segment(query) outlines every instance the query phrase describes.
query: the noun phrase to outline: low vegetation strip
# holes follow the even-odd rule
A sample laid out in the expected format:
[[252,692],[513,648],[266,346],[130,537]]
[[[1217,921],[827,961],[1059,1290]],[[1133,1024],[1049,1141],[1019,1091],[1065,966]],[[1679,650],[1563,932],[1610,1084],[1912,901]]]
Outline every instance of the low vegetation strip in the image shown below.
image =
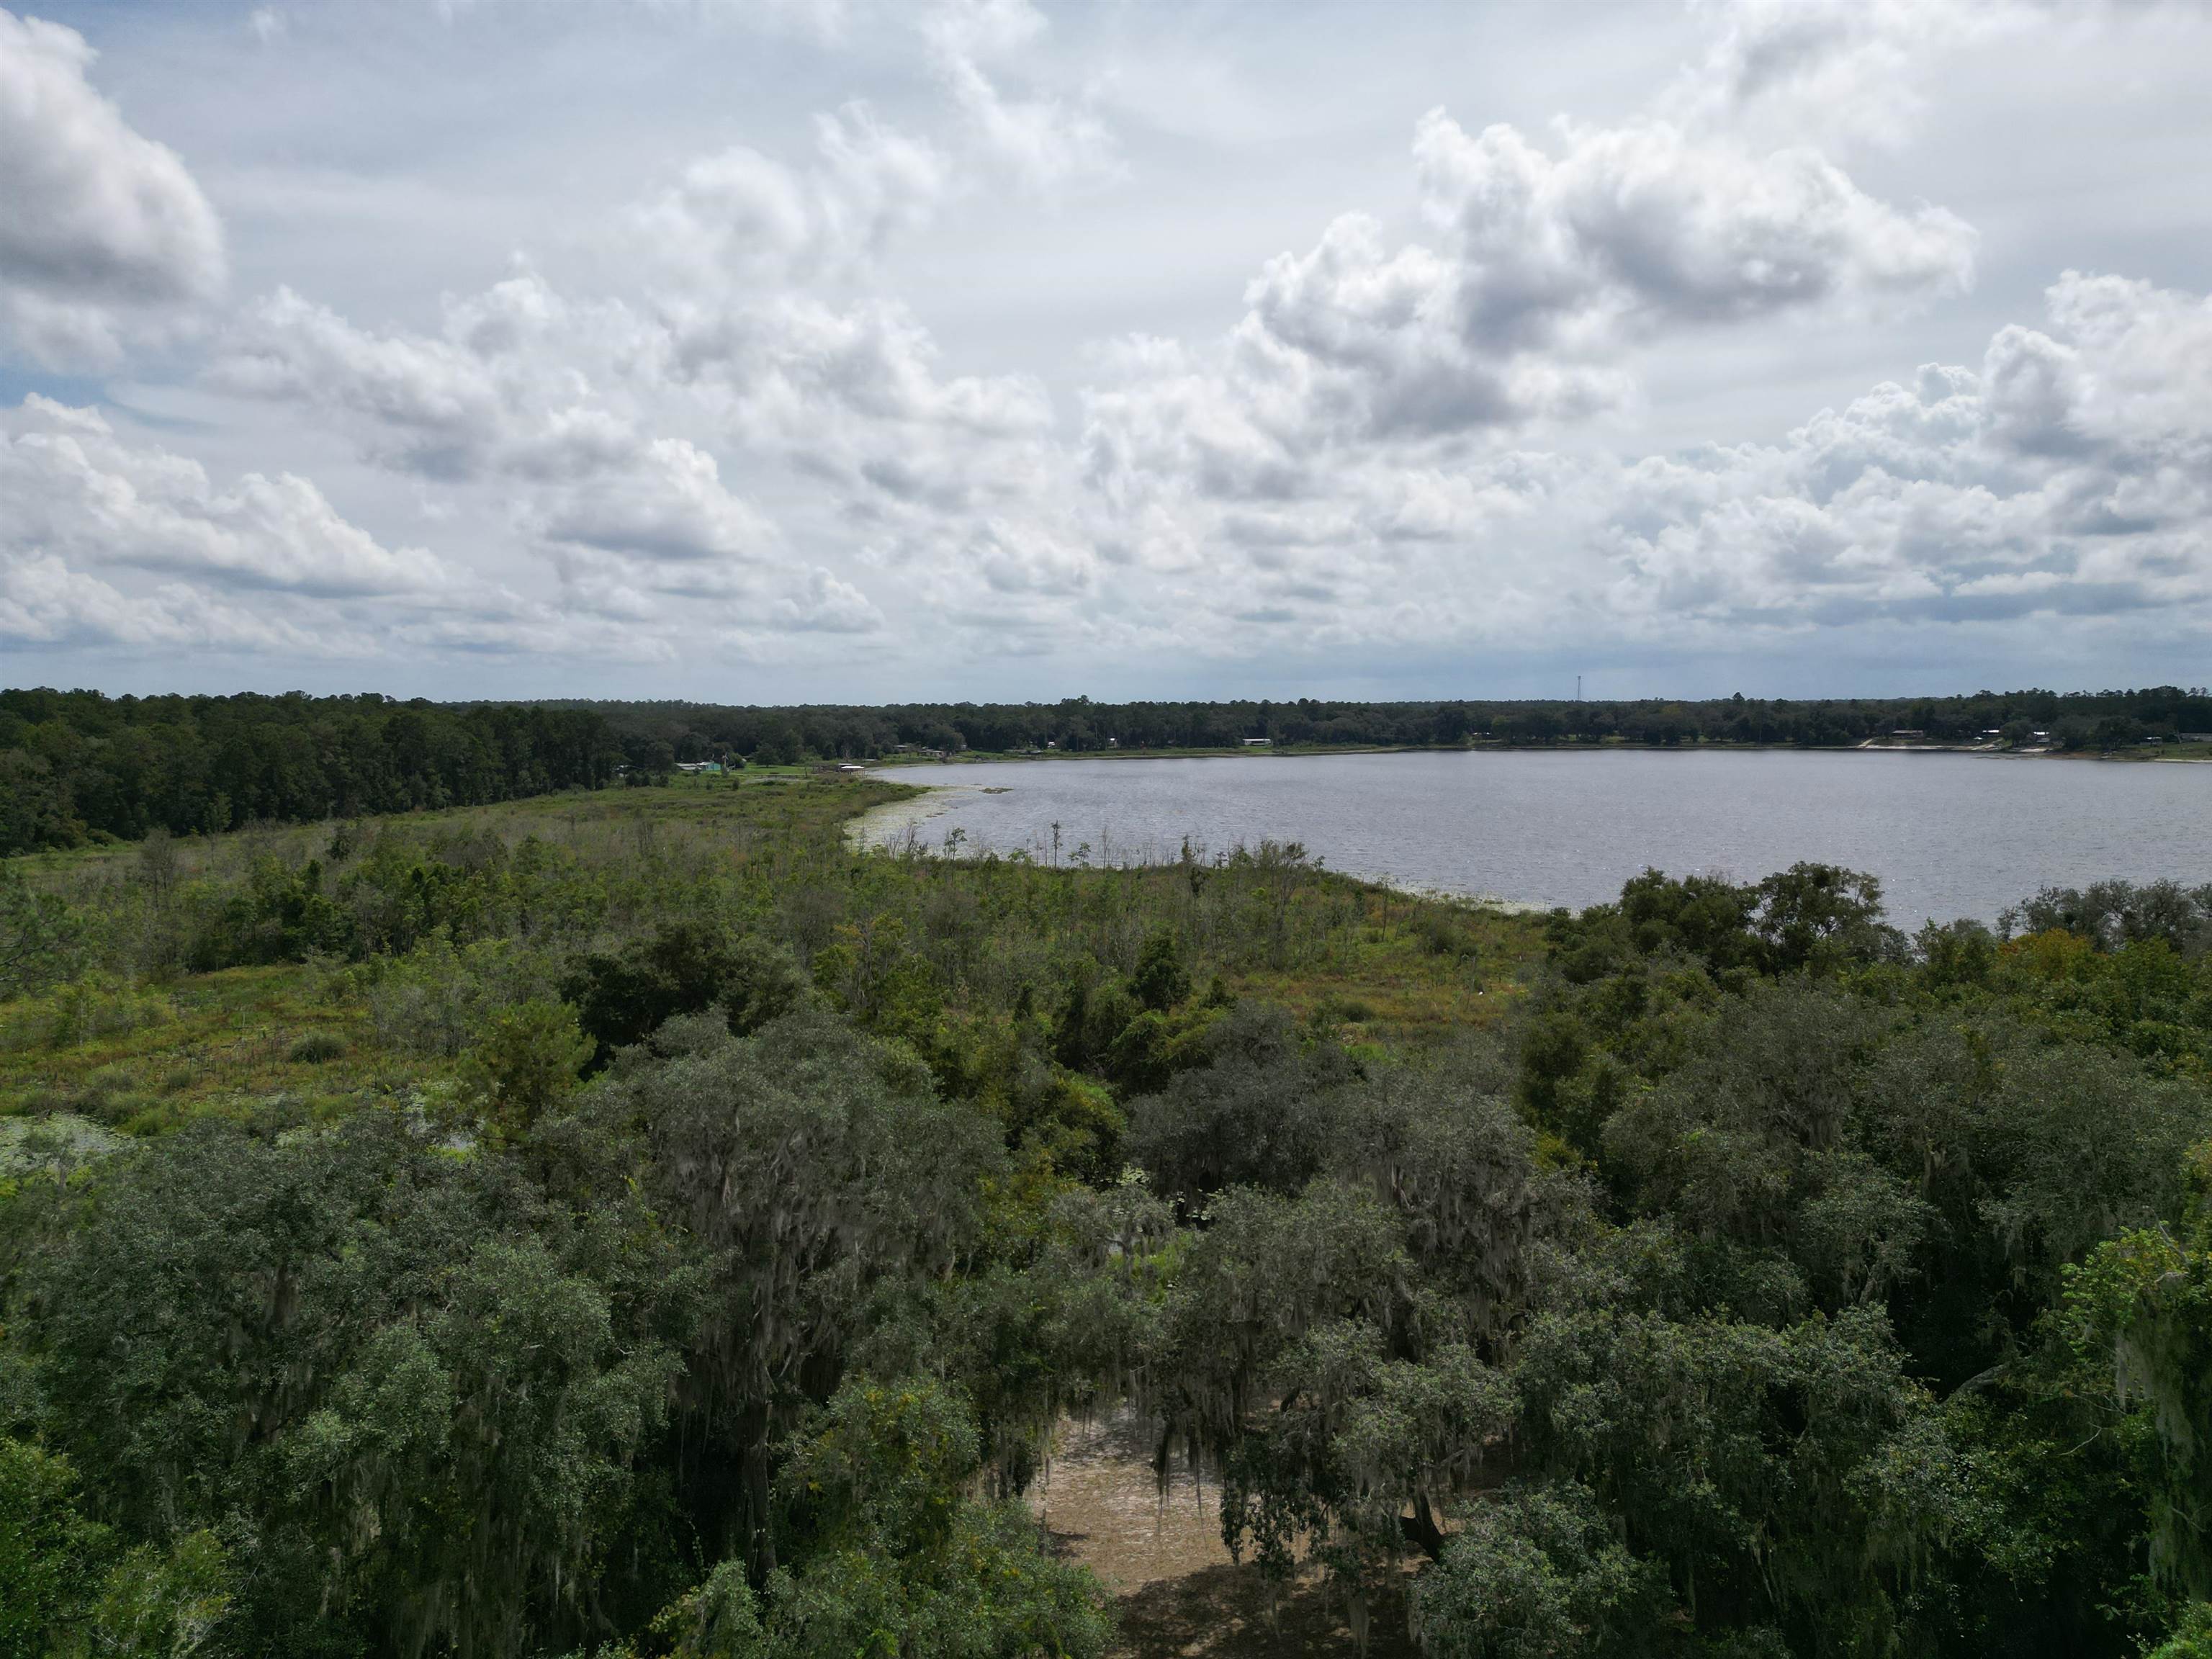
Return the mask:
[[[1461,1656],[2190,1655],[2203,1650],[2212,1565],[2199,1520],[2212,1407],[2212,891],[2113,883],[2030,896],[2003,921],[1896,932],[1868,878],[1805,866],[1748,885],[1647,874],[1590,911],[1518,916],[1363,886],[1272,843],[1137,870],[858,851],[843,826],[897,790],[870,778],[744,773],[49,852],[0,868],[0,1655],[996,1656],[1334,1651]],[[1159,1577],[1146,1490],[1206,1493],[1209,1534]],[[1055,1488],[1045,1462],[1075,1423],[1113,1425]]]

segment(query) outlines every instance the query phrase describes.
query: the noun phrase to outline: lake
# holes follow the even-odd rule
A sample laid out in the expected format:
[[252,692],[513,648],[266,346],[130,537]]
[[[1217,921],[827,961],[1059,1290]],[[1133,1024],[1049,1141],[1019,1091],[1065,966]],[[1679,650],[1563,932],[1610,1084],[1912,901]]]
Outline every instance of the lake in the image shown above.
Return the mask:
[[882,769],[878,776],[934,787],[927,800],[881,809],[860,830],[872,845],[955,843],[963,853],[1019,853],[1061,862],[1126,863],[1173,860],[1185,838],[1210,855],[1266,839],[1298,842],[1332,869],[1401,886],[1547,906],[1583,906],[1616,897],[1623,881],[1647,866],[1749,881],[1803,860],[1838,864],[1880,877],[1892,921],[1911,929],[1929,918],[1995,917],[2043,885],[2078,885],[2109,877],[2212,883],[2212,763],[2115,763],[1925,752],[1554,750],[1065,760]]

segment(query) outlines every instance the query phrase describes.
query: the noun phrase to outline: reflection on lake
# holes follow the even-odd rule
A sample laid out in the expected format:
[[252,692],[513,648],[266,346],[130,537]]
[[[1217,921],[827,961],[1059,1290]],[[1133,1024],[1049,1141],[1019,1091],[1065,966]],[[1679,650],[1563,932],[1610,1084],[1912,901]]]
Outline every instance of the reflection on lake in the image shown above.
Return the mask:
[[1018,853],[1064,862],[1123,863],[1173,859],[1185,838],[1211,854],[1267,838],[1299,842],[1333,870],[1418,888],[1575,908],[1615,897],[1624,880],[1646,866],[1750,880],[1803,860],[1839,864],[1880,877],[1892,920],[1911,929],[1929,917],[1987,919],[2045,884],[2076,885],[2108,877],[2212,883],[2212,764],[2130,763],[1927,753],[1613,750],[1411,753],[1091,760],[884,769],[896,781],[945,786],[920,805],[872,816],[862,832],[878,846],[913,839],[937,849],[955,832],[963,852]]

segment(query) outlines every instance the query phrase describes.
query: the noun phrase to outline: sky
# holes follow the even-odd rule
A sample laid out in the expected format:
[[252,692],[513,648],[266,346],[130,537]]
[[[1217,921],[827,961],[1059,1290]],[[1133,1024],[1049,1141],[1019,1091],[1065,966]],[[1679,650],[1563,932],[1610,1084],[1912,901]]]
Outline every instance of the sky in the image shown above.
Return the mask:
[[1033,5],[1026,0],[646,0],[390,4],[66,4],[0,16],[0,682],[130,691],[362,690],[436,697],[678,697],[735,702],[1270,696],[1636,696],[1894,695],[2212,681],[2212,4],[1976,3]]

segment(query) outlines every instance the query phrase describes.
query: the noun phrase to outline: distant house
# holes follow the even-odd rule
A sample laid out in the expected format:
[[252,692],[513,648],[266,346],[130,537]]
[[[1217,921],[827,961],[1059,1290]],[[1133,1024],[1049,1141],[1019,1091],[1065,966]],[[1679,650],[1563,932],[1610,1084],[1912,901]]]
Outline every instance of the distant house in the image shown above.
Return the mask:
[[2186,743],[2203,743],[2212,744],[2212,732],[2181,732],[2177,734],[2179,741]]
[[1899,728],[1893,730],[1890,735],[1893,739],[1908,740],[1918,740],[1924,739],[1926,733],[1921,729]]
[[692,763],[677,763],[675,769],[684,774],[695,775],[723,775],[724,767],[720,761],[709,760]]
[[1247,748],[1272,747],[1272,738],[1267,737],[1249,737],[1241,739],[1241,746]]

